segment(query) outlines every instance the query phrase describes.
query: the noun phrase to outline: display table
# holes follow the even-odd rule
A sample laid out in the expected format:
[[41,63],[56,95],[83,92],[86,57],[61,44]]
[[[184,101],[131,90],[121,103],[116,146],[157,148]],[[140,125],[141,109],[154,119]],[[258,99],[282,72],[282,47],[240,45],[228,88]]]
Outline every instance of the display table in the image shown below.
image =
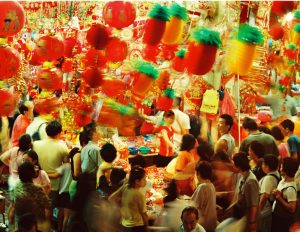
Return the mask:
[[129,155],[128,159],[130,164],[134,158],[138,156],[142,156],[144,158],[145,162],[145,167],[149,167],[154,165],[155,163],[155,156],[157,156],[157,153],[152,153],[148,154],[141,154]]

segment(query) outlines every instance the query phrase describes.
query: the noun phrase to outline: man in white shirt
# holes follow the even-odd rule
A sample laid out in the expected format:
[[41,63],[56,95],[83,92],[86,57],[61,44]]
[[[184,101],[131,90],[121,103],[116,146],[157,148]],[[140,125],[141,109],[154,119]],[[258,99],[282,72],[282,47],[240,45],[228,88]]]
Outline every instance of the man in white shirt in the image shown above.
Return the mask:
[[[32,137],[37,132],[40,138],[40,139],[44,139],[48,137],[46,132],[47,120],[41,116],[34,112],[34,118],[32,122],[29,125],[26,130],[26,134],[28,134]],[[34,137],[33,140],[35,140]]]

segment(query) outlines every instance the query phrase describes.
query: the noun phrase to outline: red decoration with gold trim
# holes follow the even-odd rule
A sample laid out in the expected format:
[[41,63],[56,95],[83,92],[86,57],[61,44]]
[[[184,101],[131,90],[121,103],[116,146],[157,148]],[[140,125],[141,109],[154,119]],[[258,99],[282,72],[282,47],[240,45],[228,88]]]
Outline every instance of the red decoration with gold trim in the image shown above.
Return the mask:
[[18,52],[14,49],[13,49],[8,46],[4,47],[0,47],[0,80],[8,79],[9,78],[16,74],[18,72],[20,65],[20,58]]
[[0,116],[10,116],[14,111],[17,104],[17,102],[13,94],[8,91],[9,90],[0,89]]
[[46,60],[56,60],[60,58],[64,55],[64,45],[62,41],[55,37],[53,36],[47,35],[42,37],[38,40],[37,45],[38,45],[37,50],[38,55],[42,57]]
[[91,46],[98,50],[100,49],[104,49],[107,45],[109,40],[110,35],[109,32],[106,27],[100,24],[93,24],[89,30],[87,32],[86,39]]
[[102,67],[106,64],[107,60],[105,56],[105,52],[102,50],[97,50],[93,48],[92,48],[88,50],[85,56],[85,61],[84,59],[85,66],[90,67]]
[[37,75],[38,79],[38,84],[40,88],[47,90],[57,90],[62,89],[63,85],[62,78],[62,73],[59,69],[55,68],[40,68]]
[[102,81],[103,76],[101,70],[99,68],[89,67],[82,73],[82,78],[83,78],[86,84],[92,88],[96,88],[102,85]]
[[117,38],[111,38],[108,43],[106,47],[106,57],[108,61],[113,62],[120,62],[124,60],[127,56],[128,52],[127,43]]
[[76,55],[82,52],[82,46],[80,42],[74,38],[70,37],[65,39],[64,38],[63,44],[64,42],[64,56],[69,58],[73,58]]

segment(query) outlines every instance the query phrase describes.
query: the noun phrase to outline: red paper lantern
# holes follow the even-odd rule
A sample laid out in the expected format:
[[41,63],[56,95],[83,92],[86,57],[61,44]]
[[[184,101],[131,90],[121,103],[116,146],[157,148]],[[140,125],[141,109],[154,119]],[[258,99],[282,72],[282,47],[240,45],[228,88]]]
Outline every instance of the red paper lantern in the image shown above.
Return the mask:
[[37,49],[34,49],[31,53],[29,57],[29,64],[32,65],[37,66],[41,65],[44,61],[44,59],[38,55]]
[[83,78],[86,84],[92,88],[96,88],[100,86],[102,84],[102,80],[103,76],[101,70],[97,68],[92,67],[88,67],[82,74],[82,78]]
[[0,37],[6,37],[15,35],[22,29],[24,25],[24,21],[25,17],[24,10],[20,3],[16,1],[1,1],[0,4],[0,33]]
[[63,62],[62,67],[62,71],[65,73],[72,72],[73,68],[72,70],[73,66],[73,61],[69,59],[65,59]]
[[64,45],[62,41],[55,37],[53,36],[47,35],[40,38],[37,43],[38,46],[37,51],[38,55],[42,57],[46,60],[56,60],[60,58],[64,55]]
[[56,98],[54,97],[48,97],[50,98],[36,99],[34,102],[34,110],[40,114],[49,114],[55,111],[60,107],[61,107],[62,104],[63,103]]
[[146,45],[144,49],[143,50],[142,56],[144,60],[150,61],[156,63],[157,61],[157,57],[160,52],[160,49],[158,45],[150,46],[152,45]]
[[127,45],[127,43],[117,38],[113,38],[109,40],[109,41],[106,48],[106,56],[108,61],[114,62],[118,62],[122,61],[126,58],[128,50]]
[[17,104],[17,102],[13,94],[8,91],[9,90],[0,89],[0,116],[10,116],[14,111]]
[[172,67],[175,71],[179,72],[183,72],[185,68],[185,59],[184,57],[176,56],[172,61]]
[[277,40],[281,39],[282,37],[283,39],[284,34],[284,30],[281,25],[276,25],[278,26],[272,26],[270,29],[269,33],[272,38],[272,39]]
[[294,9],[294,5],[295,6],[293,1],[273,1],[272,5],[271,12],[278,16],[282,16],[287,13],[292,11]]
[[89,105],[82,104],[76,107],[76,112],[74,116],[74,121],[77,126],[82,127],[90,123],[92,119],[93,118],[89,115],[93,112],[93,107]]
[[82,49],[82,46],[80,42],[74,38],[70,37],[68,38],[66,38],[63,43],[64,43],[64,56],[70,58],[74,57],[77,54],[81,53]]
[[121,80],[117,79],[103,79],[102,86],[101,84],[102,90],[108,97],[115,97],[119,95],[124,94],[126,90],[126,83]]
[[172,108],[173,104],[173,98],[169,98],[165,96],[160,96],[158,99],[157,103],[156,107],[157,105],[157,109],[161,110],[168,111]]
[[89,44],[96,49],[104,49],[106,46],[109,40],[110,35],[109,34],[108,30],[103,25],[99,24],[93,24],[89,30],[87,32],[86,38]]
[[177,50],[178,46],[177,44],[175,45],[168,45],[162,44],[161,47],[161,57],[165,60],[171,60],[175,57],[175,53]]
[[0,80],[7,79],[11,77],[17,73],[20,66],[20,60],[19,55],[16,50],[13,49],[7,46],[8,47],[0,47]]
[[102,13],[105,23],[111,26],[112,27],[120,29],[126,27],[127,27],[133,23],[136,17],[136,12],[134,7],[132,3],[131,2],[117,1],[113,1],[111,2],[107,2],[103,8],[103,13]]
[[62,72],[58,69],[54,68],[50,69],[46,69],[42,68],[38,71],[37,77],[38,75],[38,84],[42,89],[51,90],[57,90],[62,89],[63,85],[62,78]]
[[105,52],[101,50],[97,50],[92,48],[88,50],[85,56],[85,65],[88,67],[101,67],[105,65],[107,61],[106,57],[105,56]]

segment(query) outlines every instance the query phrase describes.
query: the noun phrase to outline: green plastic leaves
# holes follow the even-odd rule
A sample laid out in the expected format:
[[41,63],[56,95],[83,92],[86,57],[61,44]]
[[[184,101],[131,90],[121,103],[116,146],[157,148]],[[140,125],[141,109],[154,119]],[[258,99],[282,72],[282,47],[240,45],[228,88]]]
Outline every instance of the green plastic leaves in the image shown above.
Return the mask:
[[158,71],[151,63],[143,61],[137,61],[134,65],[135,69],[139,72],[144,74],[150,77],[155,80],[156,79],[158,78],[159,73]]
[[174,99],[175,97],[175,90],[171,88],[167,88],[164,92],[164,96],[168,97],[166,98],[170,98]]
[[184,49],[179,50],[176,54],[176,56],[181,57],[179,58],[184,58],[186,53],[186,50]]
[[294,18],[299,19],[300,19],[300,11],[296,10],[294,13]]
[[215,46],[219,48],[221,47],[222,43],[220,37],[219,32],[211,30],[208,29],[203,27],[204,28],[196,28],[193,32],[191,38],[197,42]]
[[299,33],[300,33],[300,23],[299,23],[295,25],[293,29],[295,31]]
[[187,12],[186,8],[182,7],[176,3],[175,3],[171,5],[170,10],[170,15],[174,17],[177,17],[183,20],[184,21],[186,21],[187,17]]
[[242,42],[254,44],[262,44],[263,42],[263,35],[261,31],[258,28],[250,26],[251,25],[245,24],[240,24],[239,27],[238,32],[237,39]]
[[150,11],[148,16],[151,18],[153,18],[163,21],[169,21],[170,17],[169,11],[167,7],[165,6],[163,6],[159,4],[155,4],[151,10]]

